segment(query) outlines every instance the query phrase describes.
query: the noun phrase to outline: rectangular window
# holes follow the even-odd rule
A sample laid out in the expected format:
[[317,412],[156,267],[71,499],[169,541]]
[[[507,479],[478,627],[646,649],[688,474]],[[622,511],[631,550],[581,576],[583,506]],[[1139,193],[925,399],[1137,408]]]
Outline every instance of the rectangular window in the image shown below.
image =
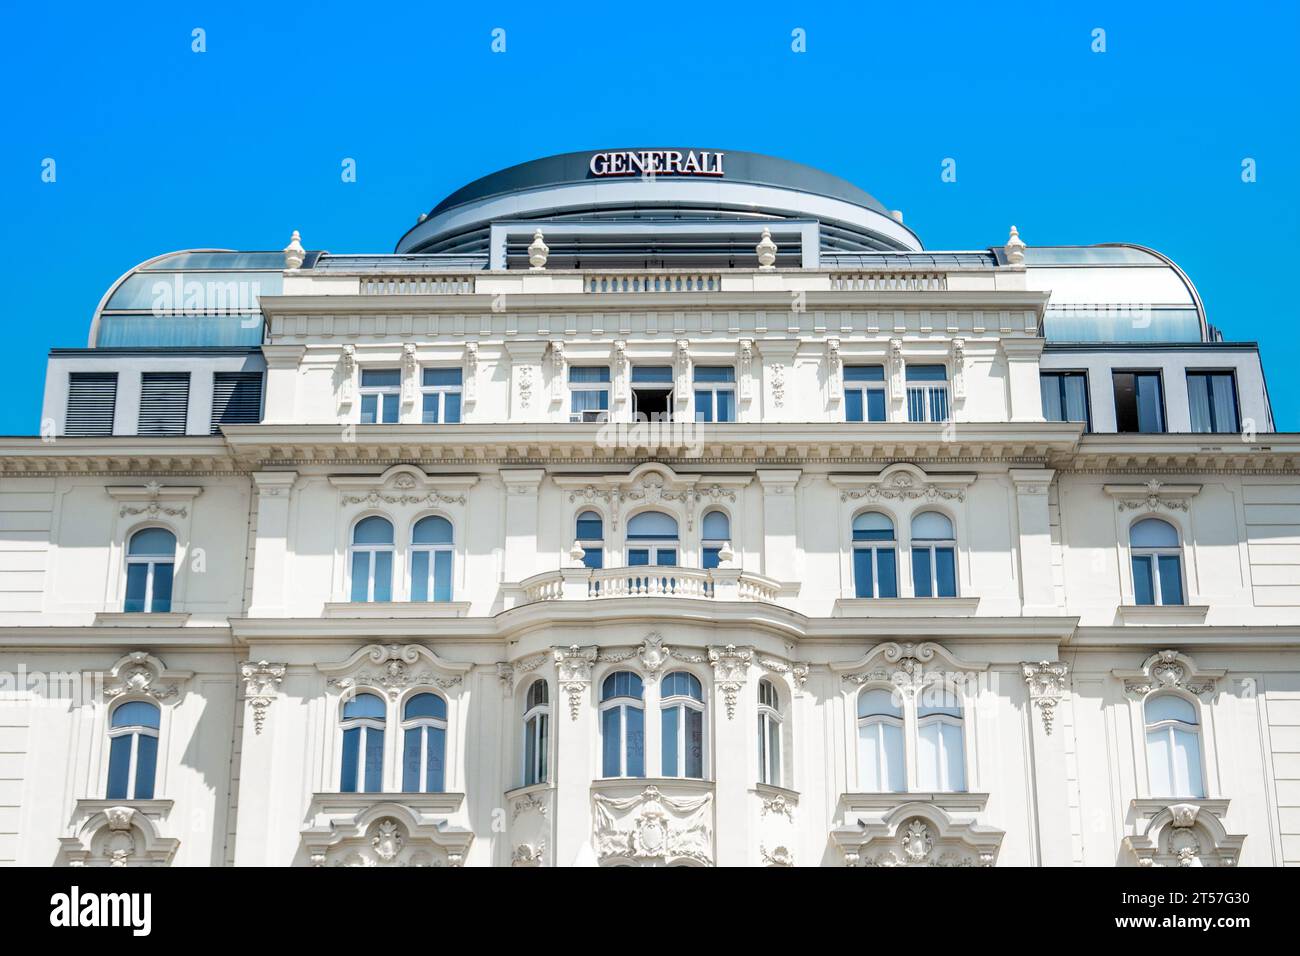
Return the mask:
[[184,435],[186,431],[190,377],[190,372],[143,372],[141,379],[141,393],[138,414],[137,434],[144,436]]
[[262,406],[262,373],[258,371],[246,372],[214,372],[212,409],[210,426],[212,434],[217,434],[221,426],[227,424],[256,424],[261,420]]
[[631,383],[634,416],[637,421],[670,421],[672,413],[673,381],[673,368],[668,366],[637,365],[632,368]]
[[1192,432],[1208,433],[1236,433],[1240,431],[1237,393],[1234,373],[1230,371],[1218,372],[1188,372],[1187,377]]
[[849,422],[884,422],[886,418],[886,398],[884,368],[880,365],[844,366],[845,420]]
[[694,375],[695,417],[697,422],[735,422],[735,369],[729,366],[702,366],[695,366]]
[[360,377],[361,412],[361,424],[398,423],[399,413],[401,374],[400,369],[362,369]]
[[1040,385],[1044,418],[1048,421],[1085,423],[1087,431],[1091,432],[1091,426],[1088,395],[1087,373],[1080,371],[1066,372],[1041,372]]
[[1155,371],[1115,371],[1113,375],[1115,399],[1117,431],[1121,433],[1157,433],[1165,431],[1165,418],[1162,385],[1160,373]]
[[117,378],[117,372],[75,372],[69,374],[69,388],[65,427],[65,435],[77,437],[88,436],[111,436],[113,432]]
[[910,422],[947,422],[949,415],[948,388],[946,378],[946,366],[939,364],[907,365],[906,370],[908,413]]
[[569,371],[569,385],[571,401],[570,422],[602,422],[608,419],[610,388],[610,369],[606,366],[570,366]]
[[462,368],[423,368],[422,373],[422,390],[423,394],[422,423],[458,424],[461,420],[462,388]]

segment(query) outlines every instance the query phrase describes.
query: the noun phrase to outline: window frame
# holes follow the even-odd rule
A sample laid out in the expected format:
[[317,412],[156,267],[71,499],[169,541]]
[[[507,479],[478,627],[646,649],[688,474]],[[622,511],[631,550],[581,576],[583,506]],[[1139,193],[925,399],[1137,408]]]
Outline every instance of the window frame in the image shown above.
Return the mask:
[[[445,425],[462,423],[464,410],[464,369],[459,365],[427,365],[420,368],[420,424],[432,424]],[[425,385],[425,371],[454,371],[460,374],[460,383],[456,385]],[[460,396],[455,422],[447,420],[447,404],[446,397],[452,394]],[[431,421],[426,418],[430,398],[436,398],[436,418]]]
[[[1153,607],[1184,607],[1189,604],[1184,539],[1181,527],[1159,514],[1147,513],[1136,517],[1128,524],[1129,582],[1134,606]],[[1132,540],[1134,528],[1148,520],[1158,521],[1172,529],[1178,544],[1160,546],[1134,545]],[[1161,581],[1160,557],[1177,557],[1181,601],[1169,604],[1163,600],[1163,585]],[[1150,560],[1152,601],[1148,604],[1139,601],[1137,573],[1137,562],[1144,559]]]
[[[375,512],[364,512],[353,519],[347,538],[348,543],[346,564],[345,591],[348,603],[385,603],[392,602],[395,596],[393,592],[394,581],[398,579],[396,533],[396,526],[391,517],[386,514]],[[381,518],[387,523],[392,533],[392,540],[386,544],[356,543],[355,538],[357,529],[362,522],[373,517]],[[389,595],[387,602],[375,601],[376,553],[386,553],[390,554],[388,587]],[[354,554],[364,552],[369,555],[367,563],[367,597],[361,601],[354,600],[355,586],[354,572],[355,564]]]
[[[602,423],[608,421],[611,411],[613,376],[612,370],[608,364],[594,363],[590,364],[578,363],[568,365],[565,378],[569,394],[569,423]],[[575,393],[604,395],[604,408],[596,409],[585,409],[576,413],[573,408]],[[573,370],[587,368],[603,369],[606,373],[604,382],[573,382]],[[594,411],[595,417],[586,417]]]
[[[536,678],[528,684],[525,691],[523,719],[524,741],[521,757],[523,787],[549,783],[550,763],[551,712],[549,683],[543,678]],[[533,703],[532,690],[539,685],[544,689],[544,696],[542,700]],[[531,767],[528,757],[531,744],[533,758]]]
[[[1164,434],[1169,432],[1167,393],[1162,368],[1111,368],[1112,386],[1112,397],[1115,419],[1116,434]],[[1141,431],[1141,410],[1137,380],[1137,376],[1155,376],[1159,391],[1159,404],[1160,428],[1154,431]],[[1120,427],[1121,419],[1118,387],[1116,381],[1117,375],[1130,375],[1134,377],[1133,389],[1134,401],[1134,420],[1138,427],[1129,431]]]
[[[1189,414],[1189,432],[1193,434],[1223,434],[1227,435],[1242,434],[1242,421],[1238,378],[1236,368],[1186,368],[1184,375],[1188,392]],[[1232,388],[1233,413],[1237,427],[1235,431],[1222,431],[1214,427],[1216,414],[1212,391],[1207,381],[1207,392],[1210,398],[1209,407],[1212,428],[1207,432],[1197,431],[1191,418],[1191,409],[1192,399],[1191,392],[1193,375],[1207,378],[1217,375],[1226,376],[1231,380]]]
[[[407,565],[405,581],[408,590],[406,596],[408,602],[415,602],[415,558],[418,553],[428,554],[425,596],[422,603],[450,603],[456,600],[456,526],[451,517],[440,512],[429,512],[417,516],[411,521],[405,560]],[[417,543],[414,539],[416,527],[423,521],[430,518],[439,518],[446,522],[450,529],[451,541],[443,543]],[[445,599],[436,597],[436,566],[437,554],[448,554],[448,593]],[[394,561],[394,574],[396,570],[396,555]]]
[[[945,424],[952,421],[951,373],[945,362],[916,362],[906,365],[904,372],[904,396],[908,423],[924,423]],[[925,379],[909,380],[907,376],[909,370],[918,367],[932,367],[944,369],[944,377],[942,381]],[[922,408],[924,413],[922,417],[913,417],[913,393],[923,394]],[[941,394],[944,416],[937,418],[933,416],[935,396]]]
[[[700,517],[700,532],[699,567],[704,570],[711,570],[721,566],[721,552],[724,547],[729,545],[732,539],[731,515],[723,508],[719,506],[709,506]],[[717,513],[725,520],[727,527],[727,534],[726,538],[704,537],[705,525],[709,516]],[[709,565],[710,552],[716,552],[713,556],[717,558],[717,563]]]
[[[677,668],[662,675],[659,679],[659,690],[658,709],[660,716],[660,777],[683,780],[709,780],[708,716],[705,698],[704,682],[696,675],[688,670]],[[687,748],[689,743],[687,728],[687,711],[698,713],[700,723],[700,741],[699,776],[687,774],[688,762]],[[676,766],[670,770],[665,764],[667,740],[662,733],[664,715],[673,710],[679,711],[676,717],[676,738],[674,742],[676,755]],[[697,685],[701,693],[699,699],[682,693],[662,694],[667,680],[676,675],[684,675]]]
[[[1058,389],[1061,407],[1064,415],[1066,406],[1065,380],[1071,377],[1077,377],[1083,379],[1084,416],[1085,433],[1093,433],[1093,418],[1091,410],[1091,383],[1088,369],[1044,369],[1040,368],[1040,391],[1044,380],[1050,378],[1057,380],[1056,384]],[[1057,419],[1048,419],[1044,414],[1044,419],[1048,421],[1059,421],[1063,423],[1078,423],[1077,420],[1067,418]]]
[[[389,761],[386,749],[389,745],[389,736],[386,731],[389,721],[389,705],[384,695],[372,690],[361,690],[343,695],[338,702],[339,760],[337,779],[340,793],[388,793],[386,775],[389,768]],[[380,735],[379,751],[381,760],[378,775],[378,789],[366,788],[366,757],[369,747],[369,739],[374,731]],[[346,704],[362,696],[377,698],[383,708],[384,717],[345,717]],[[353,789],[345,789],[343,777],[347,762],[348,730],[358,729],[355,774]]]
[[[759,679],[757,697],[759,783],[770,786],[783,787],[785,770],[784,759],[784,719],[781,702],[781,694],[774,681],[766,677]],[[764,687],[771,690],[770,700],[765,700]]]
[[[400,778],[397,782],[401,793],[447,793],[448,764],[447,759],[450,730],[451,703],[446,696],[428,687],[419,686],[412,689],[402,697],[397,706],[398,726],[401,735],[397,742],[399,752]],[[412,790],[406,789],[406,752],[408,733],[415,730],[420,730],[420,756],[419,767],[420,789]],[[442,730],[442,789],[430,789],[428,778],[429,773],[428,758],[432,730]],[[426,694],[441,700],[445,717],[423,716],[407,717],[404,712],[413,699]]]
[[[860,790],[865,793],[906,794],[931,793],[972,793],[972,699],[961,683],[936,676],[917,687],[904,687],[886,680],[867,680],[850,694],[848,711],[852,715],[856,785],[861,788],[866,784],[862,763],[861,733],[863,728],[876,725],[898,728],[901,732],[902,790]],[[953,789],[951,780],[945,780],[947,765],[942,759],[938,767],[940,787],[923,787],[920,747],[923,732],[930,726],[956,726],[960,740],[960,751],[956,760],[961,774],[960,787]],[[872,691],[888,692],[901,716],[875,714],[859,717],[861,696]],[[959,717],[941,714],[921,714],[920,710],[933,706],[924,702],[934,693],[943,693],[945,701],[955,701],[949,708],[959,710]],[[943,734],[939,732],[941,747]]]
[[[394,424],[401,422],[401,389],[402,371],[400,366],[391,366],[383,365],[359,369],[357,394],[358,420],[360,424]],[[366,372],[397,372],[397,383],[393,385],[364,385]],[[375,422],[365,422],[365,404],[368,397],[375,397]],[[388,403],[384,400],[388,396],[394,396],[395,417],[390,421],[386,418],[385,409]]]
[[[604,529],[606,524],[604,515],[594,508],[584,507],[573,517],[574,541],[584,550],[583,566],[593,570],[599,570],[604,568],[605,546]],[[585,515],[591,515],[601,522],[601,537],[597,539],[583,537],[579,532],[579,523],[583,520]],[[595,564],[589,563],[595,554]]]
[[[628,515],[624,525],[624,562],[626,567],[681,567],[682,550],[680,522],[675,514],[657,507],[649,507]],[[676,533],[674,537],[648,537],[641,539],[633,539],[631,530],[634,520],[642,515],[651,513],[665,516],[674,522]],[[648,557],[646,564],[633,564],[631,558],[633,551],[647,551]],[[659,562],[660,551],[671,549],[675,558],[671,564],[663,564]]]
[[[645,681],[642,675],[631,669],[623,668],[610,671],[601,678],[598,706],[598,720],[600,747],[600,761],[601,779],[643,779],[646,775],[646,758],[648,754],[647,715]],[[619,736],[618,747],[619,761],[618,774],[611,776],[607,774],[604,760],[606,745],[605,712],[619,709]],[[628,774],[629,757],[627,733],[627,712],[629,708],[641,712],[641,774]],[[605,683],[620,673],[626,673],[636,677],[640,685],[640,697],[618,695],[615,686],[615,696],[605,697]]]
[[[855,513],[851,516],[849,531],[851,552],[850,559],[850,571],[852,579],[854,599],[881,600],[880,589],[880,550],[892,551],[894,555],[893,582],[894,598],[899,597],[898,588],[898,569],[900,544],[898,536],[897,524],[892,515],[877,508],[866,508]],[[855,538],[856,530],[854,526],[861,517],[871,514],[879,515],[889,521],[892,539],[864,539],[860,541]],[[871,572],[871,593],[867,595],[860,594],[860,578],[857,568],[857,556],[859,552],[870,552]]]
[[[1208,791],[1207,752],[1200,703],[1191,696],[1173,688],[1161,688],[1146,695],[1141,702],[1141,739],[1146,762],[1148,792],[1153,798],[1175,800],[1204,800]],[[1172,758],[1174,752],[1175,734],[1180,728],[1195,739],[1199,780],[1193,781],[1188,773],[1188,784],[1195,788],[1194,792],[1179,794],[1167,794],[1157,793],[1154,783],[1154,766],[1152,757],[1151,734],[1156,731],[1167,730],[1167,743],[1171,757],[1171,779],[1176,776],[1179,768]],[[1167,697],[1179,700],[1190,705],[1195,722],[1190,724],[1176,718],[1164,718],[1153,721],[1148,718],[1147,708],[1152,699]]]
[[[160,523],[148,523],[131,528],[125,536],[125,545],[123,559],[123,591],[122,606],[125,613],[171,613],[176,602],[177,570],[179,550],[179,537],[175,529]],[[172,537],[173,549],[171,558],[164,562],[162,553],[131,555],[131,543],[138,534],[155,529],[167,532]],[[130,570],[132,565],[146,565],[145,590],[142,609],[135,611],[127,610],[127,604],[130,600]],[[155,583],[157,578],[158,568],[162,563],[170,567],[171,587],[166,608],[158,609],[153,608]]]
[[[105,738],[107,745],[106,773],[103,790],[106,800],[133,801],[137,800],[158,799],[160,772],[163,764],[162,735],[163,708],[158,701],[139,695],[125,695],[112,703],[106,714]],[[127,771],[126,794],[120,797],[111,795],[109,791],[113,776],[113,740],[128,735],[132,737],[130,749],[127,755]],[[156,728],[140,724],[131,724],[118,727],[113,726],[114,715],[123,707],[132,703],[143,703],[153,708],[157,715],[158,724]],[[148,796],[139,796],[139,748],[142,735],[155,740],[154,770]]]
[[[738,421],[737,392],[737,368],[732,364],[709,365],[696,363],[691,370],[692,384],[692,420],[697,423],[734,423]],[[728,370],[732,378],[728,381],[701,381],[698,376],[701,369],[717,370]],[[718,416],[718,401],[720,392],[730,394],[730,417],[723,419]],[[707,394],[709,404],[708,417],[701,418],[699,408],[700,399]]]
[[[844,423],[874,423],[887,422],[889,418],[888,382],[885,366],[880,363],[853,362],[844,364],[841,371],[843,396],[842,403]],[[852,381],[849,377],[849,370],[858,368],[875,368],[881,370],[881,377],[878,381],[874,379]],[[869,396],[870,392],[879,392],[882,397],[883,415],[878,419],[871,418]],[[859,392],[863,418],[851,418],[849,412],[849,396],[851,392]]]
[[[908,518],[908,557],[912,597],[945,599],[960,598],[962,594],[960,577],[961,565],[956,533],[958,528],[954,516],[938,508],[927,506],[920,510],[913,511]],[[916,538],[914,528],[917,518],[930,513],[940,515],[947,521],[953,536],[945,539]],[[936,551],[944,548],[952,550],[953,566],[953,595],[938,595],[938,584]],[[917,550],[928,551],[930,594],[917,594],[916,583],[917,569],[916,554]]]

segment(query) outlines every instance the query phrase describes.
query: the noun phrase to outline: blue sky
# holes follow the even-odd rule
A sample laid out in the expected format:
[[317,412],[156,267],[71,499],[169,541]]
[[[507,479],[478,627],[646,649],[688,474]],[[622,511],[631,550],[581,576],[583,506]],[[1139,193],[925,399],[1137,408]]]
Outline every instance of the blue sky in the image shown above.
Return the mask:
[[[107,5],[3,3],[0,24],[0,251],[9,267],[4,298],[9,357],[0,435],[37,432],[47,348],[84,346],[93,308],[110,283],[134,263],[187,246],[277,250],[299,228],[308,247],[340,252],[387,252],[418,215],[455,187],[497,168],[551,153],[634,144],[685,143],[770,153],[838,173],[899,210],[930,248],[978,248],[1003,242],[1013,221],[1029,245],[1130,241],[1158,248],[1188,271],[1225,338],[1260,342],[1279,430],[1300,430],[1300,337],[1292,290],[1300,260],[1300,19],[1296,3],[792,4],[601,5],[136,3],[120,14]],[[343,158],[356,159],[357,183],[340,181]],[[941,162],[957,160],[957,183],[941,182]],[[207,53],[191,52],[193,28],[206,30]],[[506,30],[506,53],[491,52],[491,30]],[[807,53],[790,51],[794,28],[806,30]],[[1241,162],[1254,158],[1259,180],[1242,183]],[[40,181],[45,157],[57,162],[57,182]],[[1106,30],[1106,53],[1091,52],[1093,29]]]

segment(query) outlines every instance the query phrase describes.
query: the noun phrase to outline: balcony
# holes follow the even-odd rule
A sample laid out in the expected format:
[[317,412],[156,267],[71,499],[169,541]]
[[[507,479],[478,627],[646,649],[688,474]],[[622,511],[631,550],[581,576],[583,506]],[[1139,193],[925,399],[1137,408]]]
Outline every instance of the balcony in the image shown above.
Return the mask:
[[520,583],[525,603],[564,600],[585,600],[619,598],[689,598],[728,601],[756,601],[775,604],[782,588],[779,582],[750,572],[722,568],[709,570],[681,567],[578,568],[555,570],[532,576]]

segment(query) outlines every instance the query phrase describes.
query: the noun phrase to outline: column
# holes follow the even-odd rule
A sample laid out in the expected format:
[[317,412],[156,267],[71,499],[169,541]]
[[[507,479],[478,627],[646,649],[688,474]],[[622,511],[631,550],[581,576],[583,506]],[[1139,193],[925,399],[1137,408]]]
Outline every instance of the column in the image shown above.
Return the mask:
[[793,581],[798,579],[797,542],[797,504],[796,487],[801,474],[800,470],[771,470],[761,469],[756,472],[763,491],[763,550],[762,573],[780,581]]
[[288,615],[287,598],[287,541],[292,488],[297,476],[297,472],[255,472],[252,477],[257,500],[257,523],[253,555],[253,584],[248,613],[249,617],[280,617]]
[[1043,422],[1041,395],[1039,380],[1039,365],[1044,343],[1042,338],[1004,339],[999,342],[1007,368],[1008,396],[1010,422],[1030,421]]
[[1016,491],[1019,538],[1019,570],[1021,585],[1022,615],[1028,616],[1058,613],[1054,579],[1048,492],[1055,471],[1048,469],[1010,469],[1009,474]]
[[267,423],[290,423],[294,421],[299,368],[306,351],[305,346],[263,345],[262,350],[267,363],[263,420]]
[[514,584],[543,570],[539,565],[538,538],[538,497],[539,485],[545,475],[545,469],[503,469],[500,474],[506,491],[503,567],[504,581]]
[[1069,866],[1072,861],[1072,841],[1064,739],[1056,724],[1056,706],[1068,692],[1068,664],[1060,661],[1022,662],[1022,674],[1028,686],[1027,718],[1030,722],[1031,750],[1031,767],[1038,840],[1038,864],[1044,866]]

